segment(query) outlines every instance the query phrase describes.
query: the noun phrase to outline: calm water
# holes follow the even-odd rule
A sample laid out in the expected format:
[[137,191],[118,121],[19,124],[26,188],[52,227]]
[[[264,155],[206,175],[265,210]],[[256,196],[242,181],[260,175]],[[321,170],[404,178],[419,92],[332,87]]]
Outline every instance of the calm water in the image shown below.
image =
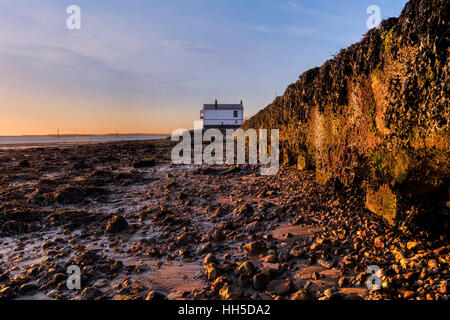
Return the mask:
[[56,136],[0,136],[0,148],[14,148],[38,146],[65,145],[70,144],[91,143],[138,140],[150,140],[164,138],[166,136],[140,135],[136,136],[130,135],[95,135],[89,136],[60,136],[59,138]]

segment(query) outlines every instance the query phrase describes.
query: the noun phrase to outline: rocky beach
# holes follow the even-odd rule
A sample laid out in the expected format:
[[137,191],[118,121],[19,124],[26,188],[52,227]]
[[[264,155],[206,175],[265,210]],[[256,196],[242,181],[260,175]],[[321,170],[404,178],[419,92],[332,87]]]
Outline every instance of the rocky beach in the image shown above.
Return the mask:
[[[365,208],[364,199],[354,188],[337,190],[333,185],[316,183],[314,170],[300,170],[295,166],[283,165],[276,176],[261,176],[257,166],[243,166],[173,165],[170,158],[171,140],[155,140],[105,143],[74,146],[0,150],[0,299],[187,299],[204,300],[219,299],[274,300],[386,299],[448,300],[450,246],[447,236],[429,232],[407,224],[395,228]],[[67,289],[68,267],[73,265],[81,268],[81,288],[76,290]],[[367,267],[376,265],[380,268],[380,290],[369,290]]]

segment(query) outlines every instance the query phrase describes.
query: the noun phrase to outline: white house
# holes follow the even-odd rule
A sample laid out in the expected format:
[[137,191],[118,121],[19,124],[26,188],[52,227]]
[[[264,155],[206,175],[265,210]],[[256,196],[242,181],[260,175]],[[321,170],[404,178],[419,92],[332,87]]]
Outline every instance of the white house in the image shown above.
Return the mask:
[[215,104],[204,104],[203,108],[200,112],[200,117],[203,121],[203,127],[205,130],[210,128],[225,129],[235,129],[240,127],[243,123],[243,114],[244,110],[242,101],[238,104],[218,104],[216,99]]

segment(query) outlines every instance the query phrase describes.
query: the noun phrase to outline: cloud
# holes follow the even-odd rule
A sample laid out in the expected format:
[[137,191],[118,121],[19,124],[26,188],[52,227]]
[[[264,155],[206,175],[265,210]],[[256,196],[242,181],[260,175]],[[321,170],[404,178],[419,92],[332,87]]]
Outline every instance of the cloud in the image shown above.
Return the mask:
[[282,3],[277,3],[269,0],[268,4],[273,7],[284,12],[285,13],[297,15],[300,14],[312,15],[316,15],[322,13],[324,13],[319,10],[302,6],[297,3],[293,1],[290,1]]
[[173,50],[178,50],[188,52],[195,52],[211,54],[216,53],[219,51],[210,46],[202,44],[185,41],[175,40],[164,40],[166,41],[162,41],[163,46]]
[[251,26],[251,29],[257,32],[263,33],[267,33],[271,31],[271,29],[263,25],[253,25],[255,26]]
[[305,27],[291,26],[287,26],[286,29],[287,33],[293,36],[301,37],[302,36],[308,36],[312,35],[316,33],[317,29],[313,27]]

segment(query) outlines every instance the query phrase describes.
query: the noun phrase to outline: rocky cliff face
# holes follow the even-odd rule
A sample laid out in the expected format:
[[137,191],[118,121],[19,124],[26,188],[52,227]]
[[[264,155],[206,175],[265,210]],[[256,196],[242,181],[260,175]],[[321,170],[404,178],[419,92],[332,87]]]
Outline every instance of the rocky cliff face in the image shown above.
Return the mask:
[[450,138],[448,129],[450,116],[449,99],[449,30],[448,15],[450,2],[446,0],[411,0],[404,8],[399,18],[393,18],[383,21],[379,28],[370,30],[361,41],[340,52],[334,59],[325,62],[323,66],[309,70],[300,76],[297,82],[290,85],[284,94],[245,123],[243,128],[279,128],[282,157],[285,163],[297,164],[300,169],[315,168],[317,180],[322,183],[333,183],[337,186],[362,188],[367,208],[373,212],[383,216],[392,225],[406,220],[437,217],[440,224],[448,223],[449,205]]

